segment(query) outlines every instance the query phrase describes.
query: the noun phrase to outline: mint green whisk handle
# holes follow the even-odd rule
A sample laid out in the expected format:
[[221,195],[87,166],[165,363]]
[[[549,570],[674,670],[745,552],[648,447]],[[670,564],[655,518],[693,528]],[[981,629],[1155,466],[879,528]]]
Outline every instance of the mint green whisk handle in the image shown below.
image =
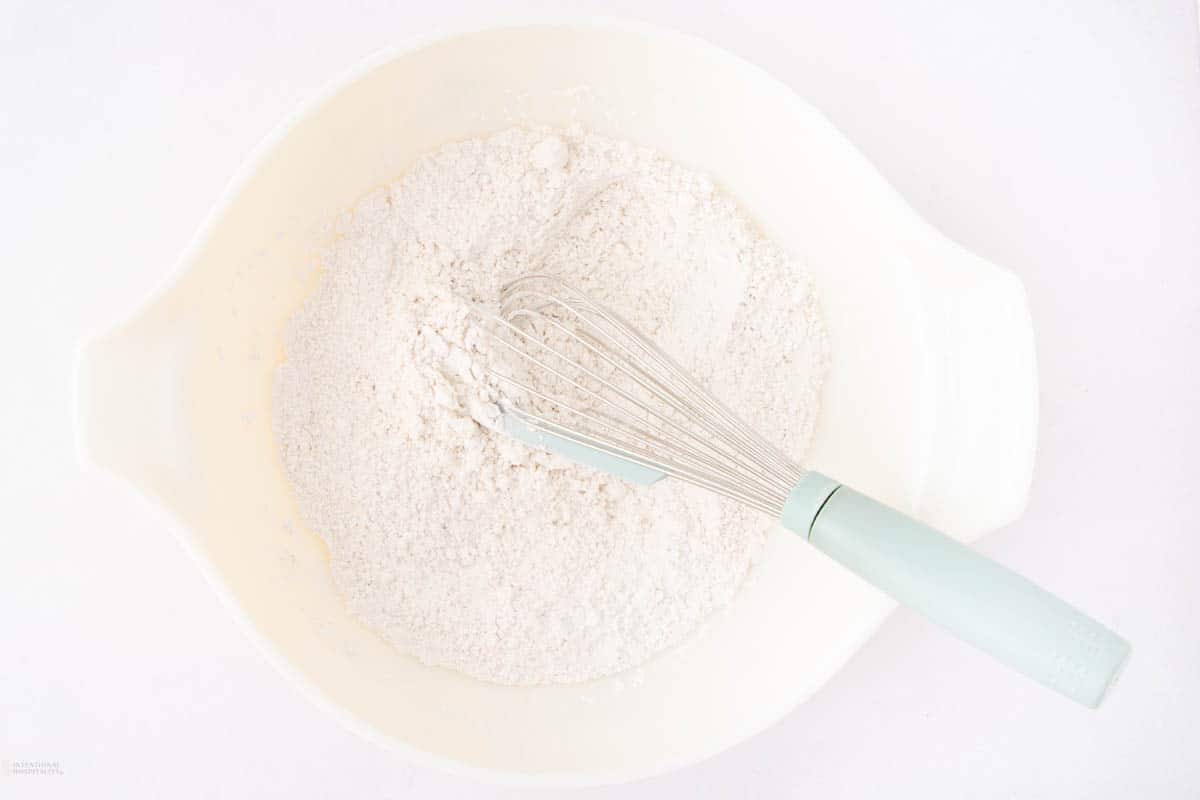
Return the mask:
[[794,489],[781,516],[782,523],[847,568],[957,636],[1048,687],[1092,708],[1098,707],[1131,652],[1129,643],[1100,623],[1017,574],[930,527],[818,473],[809,472]]

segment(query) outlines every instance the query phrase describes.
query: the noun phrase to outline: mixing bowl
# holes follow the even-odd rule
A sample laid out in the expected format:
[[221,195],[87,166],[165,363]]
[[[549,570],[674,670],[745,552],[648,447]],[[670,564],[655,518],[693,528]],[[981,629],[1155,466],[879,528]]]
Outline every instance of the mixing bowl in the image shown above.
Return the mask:
[[762,729],[816,691],[871,634],[894,606],[891,601],[781,529],[771,537],[764,558],[734,604],[688,642],[630,673],[577,686],[504,688],[420,664],[397,652],[351,617],[332,585],[323,544],[298,520],[278,458],[270,423],[271,373],[281,359],[284,323],[315,285],[314,255],[333,234],[330,222],[370,190],[398,177],[419,154],[446,142],[521,124],[582,125],[648,146],[709,173],[743,204],[771,238],[805,256],[819,287],[834,356],[809,463],[966,540],[1014,519],[1024,505],[1035,447],[1036,393],[1032,333],[1022,287],[1011,274],[963,250],[925,224],[832,125],[784,86],[753,66],[694,38],[619,24],[564,24],[490,29],[409,47],[374,60],[305,107],[256,152],[188,250],[170,284],[128,322],[81,345],[77,384],[80,445],[91,463],[122,476],[171,511],[177,535],[271,661],[309,697],[358,732],[413,759],[497,781],[566,784],[614,782],[661,772],[718,752]]

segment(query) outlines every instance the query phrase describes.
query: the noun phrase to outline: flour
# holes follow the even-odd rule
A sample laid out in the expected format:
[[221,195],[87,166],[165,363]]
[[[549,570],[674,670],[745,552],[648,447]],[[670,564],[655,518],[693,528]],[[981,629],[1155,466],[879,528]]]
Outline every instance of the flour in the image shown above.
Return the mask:
[[638,488],[496,433],[495,390],[480,380],[480,360],[489,357],[467,311],[470,303],[494,304],[502,282],[532,271],[557,274],[623,314],[789,454],[801,459],[814,427],[828,350],[811,282],[792,258],[760,235],[736,205],[706,178],[643,148],[578,130],[515,130],[445,146],[420,159],[400,181],[367,197],[339,222],[337,241],[322,255],[323,277],[316,291],[287,327],[286,354],[274,387],[274,421],[283,463],[304,521],[328,544],[333,578],[353,614],[407,654],[493,682],[522,685],[584,681],[632,667],[686,638],[705,618],[731,601],[764,543],[773,521],[676,481]]

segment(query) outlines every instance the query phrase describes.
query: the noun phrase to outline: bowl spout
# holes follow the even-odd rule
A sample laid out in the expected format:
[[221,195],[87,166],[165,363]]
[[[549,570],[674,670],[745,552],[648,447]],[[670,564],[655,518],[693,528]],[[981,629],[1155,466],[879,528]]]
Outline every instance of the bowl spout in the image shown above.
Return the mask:
[[81,343],[77,356],[75,409],[78,450],[82,461],[123,477],[177,510],[195,473],[193,466],[194,450],[188,419],[188,398],[195,395],[189,391],[188,371],[194,340],[194,326],[190,318],[158,305],[140,314],[136,319]]

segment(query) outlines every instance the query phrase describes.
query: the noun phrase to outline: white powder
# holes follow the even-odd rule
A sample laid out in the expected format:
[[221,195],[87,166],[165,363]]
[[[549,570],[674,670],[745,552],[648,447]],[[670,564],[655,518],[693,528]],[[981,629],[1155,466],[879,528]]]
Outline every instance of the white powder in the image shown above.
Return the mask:
[[466,302],[495,303],[500,283],[531,271],[557,274],[621,312],[789,454],[801,459],[813,429],[828,350],[810,281],[794,260],[756,232],[743,213],[706,178],[643,148],[585,132],[511,129],[486,139],[448,145],[420,159],[403,179],[365,199],[339,223],[339,240],[324,254],[322,283],[287,328],[286,362],[278,368],[274,395],[275,429],[303,519],[329,546],[334,580],[353,613],[400,649],[424,661],[507,685],[584,681],[634,666],[680,641],[734,596],[765,541],[773,521],[675,481],[638,488],[490,431],[496,409],[477,379],[478,335],[467,319]]

